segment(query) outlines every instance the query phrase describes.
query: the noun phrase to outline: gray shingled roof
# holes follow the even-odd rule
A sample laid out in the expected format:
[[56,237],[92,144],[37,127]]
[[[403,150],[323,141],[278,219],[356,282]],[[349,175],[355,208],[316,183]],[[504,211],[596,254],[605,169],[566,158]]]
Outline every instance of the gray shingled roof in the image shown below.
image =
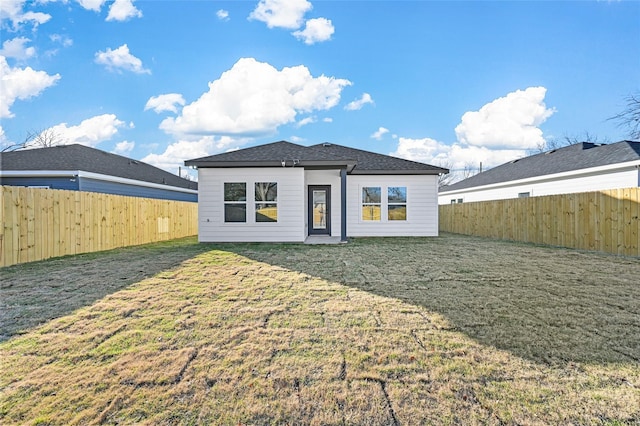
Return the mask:
[[418,174],[431,174],[448,173],[448,169],[434,166],[422,163],[403,159],[339,145],[326,143],[315,145],[310,147],[324,152],[330,156],[337,156],[351,158],[357,160],[357,165],[352,172],[352,174],[395,174],[399,172],[407,174],[415,173]]
[[628,141],[622,141],[617,143],[602,145],[585,142],[534,155],[506,163],[456,183],[440,188],[441,193],[451,191],[541,176],[633,161],[640,160],[640,142]]
[[57,146],[0,153],[0,169],[4,171],[83,171],[160,184],[182,188],[197,190],[197,182],[193,182],[145,163],[125,157],[78,144]]
[[297,167],[317,167],[346,166],[350,174],[435,174],[448,172],[448,170],[425,164],[333,144],[325,143],[307,147],[284,141],[272,143],[211,156],[185,161],[186,166],[209,167],[274,167],[281,166],[283,160],[287,166],[292,166],[295,159]]

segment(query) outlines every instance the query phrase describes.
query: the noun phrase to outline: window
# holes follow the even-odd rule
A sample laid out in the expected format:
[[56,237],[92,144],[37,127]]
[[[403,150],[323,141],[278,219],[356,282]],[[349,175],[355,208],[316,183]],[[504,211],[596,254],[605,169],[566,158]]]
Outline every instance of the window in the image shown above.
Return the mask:
[[403,221],[407,220],[407,187],[388,187],[388,220],[393,221],[398,220]]
[[365,221],[381,221],[381,187],[362,187],[362,219]]
[[463,203],[463,199],[461,198],[459,198],[458,201],[458,203]]
[[530,196],[530,192],[521,192],[523,193],[518,193],[518,198],[528,198]]
[[277,222],[278,213],[277,208],[277,183],[273,182],[255,182],[255,218],[256,222]]
[[225,222],[246,222],[246,183],[224,183],[224,208]]

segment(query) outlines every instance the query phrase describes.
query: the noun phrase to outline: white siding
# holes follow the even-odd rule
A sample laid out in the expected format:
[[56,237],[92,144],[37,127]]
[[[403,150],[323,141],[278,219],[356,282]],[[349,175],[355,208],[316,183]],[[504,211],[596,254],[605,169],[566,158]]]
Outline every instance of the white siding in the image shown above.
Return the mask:
[[[351,237],[378,236],[438,236],[438,211],[437,176],[427,175],[381,175],[377,176],[359,175],[348,175],[347,180],[347,235]],[[362,221],[362,187],[369,187],[376,186],[382,187],[382,197],[387,198],[386,187],[395,186],[407,187],[407,221],[386,221],[384,212],[382,221]]]
[[[204,242],[303,242],[305,238],[304,223],[306,214],[305,199],[304,172],[303,168],[240,168],[232,169],[200,168],[198,173],[199,177],[199,241]],[[254,182],[278,182],[278,221],[271,223],[255,223]],[[224,197],[223,190],[225,182],[247,182],[247,223],[224,223]]]
[[530,179],[508,183],[492,185],[485,187],[472,188],[456,191],[444,192],[439,195],[439,204],[450,204],[452,199],[468,202],[504,199],[517,198],[519,193],[524,193],[528,192],[530,197],[548,195],[584,192],[640,186],[640,172],[637,167],[632,166],[615,170],[606,170],[588,173],[583,171],[579,174],[558,177],[548,176],[542,178]]
[[[306,213],[308,209],[308,191],[306,188],[310,185],[331,185],[331,236],[341,236],[341,179],[339,170],[307,170],[305,173],[305,198],[304,203]],[[305,213],[304,219],[305,221],[305,235],[308,234],[308,214]]]

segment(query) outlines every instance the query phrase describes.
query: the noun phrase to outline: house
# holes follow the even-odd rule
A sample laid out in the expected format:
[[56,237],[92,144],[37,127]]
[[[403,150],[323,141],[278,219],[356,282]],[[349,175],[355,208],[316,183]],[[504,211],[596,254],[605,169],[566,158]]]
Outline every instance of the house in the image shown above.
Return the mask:
[[197,202],[197,183],[183,178],[142,162],[93,148],[77,144],[73,144],[0,153],[0,185],[23,186],[106,193],[131,196]]
[[626,141],[609,144],[580,143],[515,160],[501,165],[456,183],[440,188],[439,195],[439,204],[468,202],[584,192],[640,186],[640,142]]
[[333,144],[325,143],[307,147],[284,141],[259,146],[187,161],[185,165],[198,167],[199,185],[199,240],[204,242],[304,242],[309,237],[332,237],[327,239],[345,241],[350,237],[373,236],[438,236],[437,175],[449,172],[442,168]]

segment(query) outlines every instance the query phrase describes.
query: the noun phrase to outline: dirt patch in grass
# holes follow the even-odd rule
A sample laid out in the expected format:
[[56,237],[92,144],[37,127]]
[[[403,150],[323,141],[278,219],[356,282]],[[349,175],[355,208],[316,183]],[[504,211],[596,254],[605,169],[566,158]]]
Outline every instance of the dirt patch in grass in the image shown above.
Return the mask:
[[[548,424],[639,424],[640,416],[640,260],[627,258],[450,235],[436,238],[357,239],[346,245],[326,246],[256,244],[202,245],[190,240],[2,269],[2,333],[9,338],[0,344],[0,424]],[[29,297],[35,287],[39,301],[54,300],[39,311],[26,308],[37,303]],[[65,303],[63,294],[73,294],[74,304]],[[89,272],[99,270],[99,280]]]

